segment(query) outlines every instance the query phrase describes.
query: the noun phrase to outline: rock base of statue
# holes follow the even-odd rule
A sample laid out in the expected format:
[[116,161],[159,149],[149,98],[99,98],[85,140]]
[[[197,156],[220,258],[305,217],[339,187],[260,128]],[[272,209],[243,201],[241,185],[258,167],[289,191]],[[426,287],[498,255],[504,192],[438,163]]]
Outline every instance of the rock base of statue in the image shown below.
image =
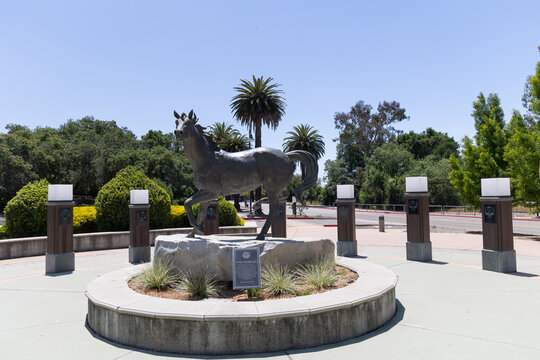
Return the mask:
[[273,264],[277,264],[293,268],[321,257],[335,257],[335,245],[330,239],[299,239],[269,238],[262,240],[230,236],[216,235],[205,235],[189,238],[184,235],[171,235],[167,236],[157,236],[155,244],[155,259],[163,259],[170,262],[181,271],[207,272],[224,281],[231,281],[233,277],[232,253],[235,248],[260,248],[261,267]]

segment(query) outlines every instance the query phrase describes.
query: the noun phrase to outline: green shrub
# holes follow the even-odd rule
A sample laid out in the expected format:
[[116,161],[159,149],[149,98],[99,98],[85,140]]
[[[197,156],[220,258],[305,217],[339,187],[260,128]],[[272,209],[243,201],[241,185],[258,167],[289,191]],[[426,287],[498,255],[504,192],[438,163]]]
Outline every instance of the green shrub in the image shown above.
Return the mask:
[[312,286],[319,289],[330,287],[336,283],[338,279],[338,274],[335,268],[335,262],[334,258],[328,256],[318,258],[308,263],[304,266],[300,266],[299,270],[297,271],[297,275],[301,282]]
[[130,166],[116,173],[116,176],[103,186],[98,193],[96,200],[96,206],[97,210],[96,219],[97,227],[99,231],[129,230],[129,212],[130,190],[138,190],[145,189],[149,190],[150,216],[150,228],[164,228],[168,226],[169,222],[171,200],[167,192],[150,179],[141,171]]
[[180,227],[191,227],[187,215],[185,211],[184,206],[176,205],[172,205],[171,207],[170,218],[169,227],[177,228]]
[[201,272],[197,272],[192,270],[188,270],[180,274],[179,288],[184,291],[188,292],[192,297],[203,297],[203,298],[220,296],[219,295],[221,291],[221,287],[215,275],[211,274],[206,270]]
[[9,236],[15,238],[19,237],[40,236],[46,235],[47,230],[46,226],[47,216],[47,209],[46,205],[48,197],[48,188],[49,182],[45,179],[29,182],[8,202],[4,210],[4,215],[6,220],[6,224],[9,232]]
[[7,225],[4,224],[3,226],[0,226],[0,239],[5,239],[9,238],[8,228]]
[[283,267],[277,264],[273,265],[265,266],[261,271],[261,275],[262,285],[264,289],[268,292],[273,295],[292,294],[296,293],[297,283],[293,273],[289,272],[287,267]]
[[89,233],[97,231],[96,216],[96,207],[92,206],[87,206],[83,207],[73,207],[73,233]]
[[163,260],[160,258],[155,258],[152,264],[147,266],[144,271],[135,278],[134,281],[141,285],[145,289],[155,289],[159,291],[176,285],[180,278],[174,273],[174,269],[171,261]]

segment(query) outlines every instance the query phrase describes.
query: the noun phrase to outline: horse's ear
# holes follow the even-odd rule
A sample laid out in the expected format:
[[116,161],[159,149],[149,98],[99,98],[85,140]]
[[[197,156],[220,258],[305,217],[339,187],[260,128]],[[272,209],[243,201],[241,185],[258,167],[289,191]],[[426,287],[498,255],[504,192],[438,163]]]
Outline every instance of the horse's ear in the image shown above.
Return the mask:
[[175,111],[173,113],[176,119],[180,119],[180,115]]
[[195,123],[199,120],[198,119],[195,113],[193,113],[193,120]]
[[193,116],[193,112],[194,113],[192,109],[189,113],[188,118],[191,120]]

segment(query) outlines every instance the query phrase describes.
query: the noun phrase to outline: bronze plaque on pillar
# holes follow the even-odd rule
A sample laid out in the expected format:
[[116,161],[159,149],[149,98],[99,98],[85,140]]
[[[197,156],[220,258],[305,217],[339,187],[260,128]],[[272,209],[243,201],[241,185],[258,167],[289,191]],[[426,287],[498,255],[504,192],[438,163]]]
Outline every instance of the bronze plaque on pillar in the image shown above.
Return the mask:
[[46,252],[50,254],[57,254],[73,252],[73,202],[49,202],[47,205],[47,247]]
[[412,242],[430,242],[429,215],[429,193],[405,193],[406,205],[407,231],[407,241]]
[[287,234],[286,233],[286,220],[287,222],[286,213],[286,201],[280,201],[278,205],[278,213],[274,219],[272,223],[272,237],[286,238]]
[[217,200],[211,202],[208,206],[206,214],[203,221],[203,229],[205,235],[218,234],[219,232],[219,203]]
[[130,213],[130,246],[133,247],[150,246],[149,237],[149,205],[129,205]]
[[512,197],[480,197],[483,212],[482,217],[483,243],[483,248],[488,250],[501,251],[514,250],[513,241],[512,206]]

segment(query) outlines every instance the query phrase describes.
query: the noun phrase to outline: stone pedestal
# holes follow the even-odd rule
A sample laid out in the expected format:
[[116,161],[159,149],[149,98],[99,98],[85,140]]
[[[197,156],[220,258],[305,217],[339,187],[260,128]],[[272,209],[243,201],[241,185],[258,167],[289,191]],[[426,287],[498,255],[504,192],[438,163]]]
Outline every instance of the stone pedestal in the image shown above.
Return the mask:
[[74,271],[75,265],[73,246],[73,211],[74,201],[51,201],[47,203],[47,232],[46,255],[46,274]]
[[203,221],[203,229],[205,235],[218,234],[219,232],[219,202],[216,198],[216,200],[211,201],[207,209],[205,217]]
[[429,192],[409,192],[405,194],[406,206],[407,238],[406,250],[407,260],[427,262],[432,260],[432,249],[430,239],[429,216]]
[[339,199],[336,201],[337,211],[337,224],[338,238],[336,250],[338,256],[357,256],[356,226],[355,221],[355,199]]
[[279,238],[287,238],[287,228],[286,205],[286,201],[280,201],[278,207],[278,212],[271,225],[272,237]]
[[482,257],[482,268],[485,270],[507,273],[516,272],[516,255],[513,242],[512,205],[512,197],[481,197],[482,215],[483,244]]
[[129,205],[130,215],[130,234],[129,257],[129,263],[151,262],[151,254],[149,238],[149,223],[150,219],[149,210],[149,205],[145,204],[140,205]]

